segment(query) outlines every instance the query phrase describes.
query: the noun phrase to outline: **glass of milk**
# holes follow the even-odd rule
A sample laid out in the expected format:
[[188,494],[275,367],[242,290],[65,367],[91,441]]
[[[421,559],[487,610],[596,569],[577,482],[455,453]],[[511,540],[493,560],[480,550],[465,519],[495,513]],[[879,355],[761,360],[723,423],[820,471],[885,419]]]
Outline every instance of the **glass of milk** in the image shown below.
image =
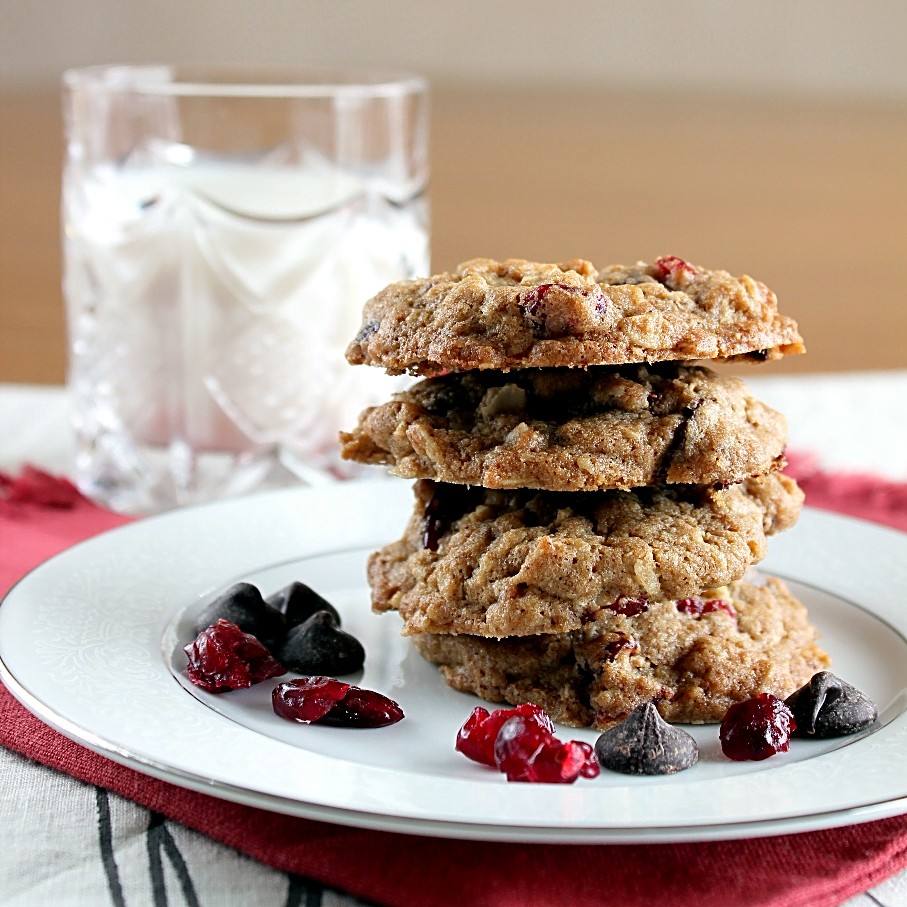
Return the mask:
[[386,398],[397,385],[377,369],[348,366],[342,352],[358,330],[363,302],[390,282],[428,274],[428,87],[422,78],[408,75],[342,71],[276,73],[196,71],[166,66],[73,69],[63,76],[67,149],[62,196],[65,295],[69,333],[69,382],[77,442],[75,477],[83,492],[115,510],[144,513],[295,482],[321,480],[339,470],[337,432],[352,427],[361,408]]

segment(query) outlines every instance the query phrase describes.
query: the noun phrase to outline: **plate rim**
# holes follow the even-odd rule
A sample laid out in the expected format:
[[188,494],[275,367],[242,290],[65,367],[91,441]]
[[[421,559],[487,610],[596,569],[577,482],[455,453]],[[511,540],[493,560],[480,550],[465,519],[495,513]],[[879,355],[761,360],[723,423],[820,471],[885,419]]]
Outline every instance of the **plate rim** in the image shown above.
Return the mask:
[[[617,825],[572,827],[485,822],[474,822],[391,814],[278,796],[248,787],[239,787],[159,762],[104,738],[65,715],[36,695],[7,665],[0,635],[0,677],[17,700],[46,723],[74,741],[131,768],[173,784],[235,802],[297,816],[346,825],[424,835],[480,840],[585,843],[673,842],[753,837],[842,826],[907,813],[907,792],[885,799],[798,815],[693,825]],[[35,578],[58,567],[68,559],[101,551],[111,535],[154,533],[156,525],[167,525],[175,519],[192,519],[225,509],[244,508],[254,499],[267,510],[269,503],[309,497],[314,493],[335,496],[333,489],[347,489],[343,495],[378,489],[386,484],[366,481],[338,484],[322,489],[300,488],[275,490],[241,499],[231,499],[162,514],[105,531],[68,548],[32,569],[9,590],[0,603],[0,621],[8,602],[15,601]],[[807,519],[863,533],[867,531],[900,546],[907,544],[907,534],[854,517],[806,508]],[[864,603],[849,601],[884,623],[905,642],[906,621],[900,628]],[[832,595],[842,597],[834,588],[801,579]],[[337,550],[337,544],[327,544],[322,551]],[[304,556],[318,555],[317,551],[305,551]],[[902,712],[891,724],[906,717]],[[173,609],[164,622],[173,618]]]

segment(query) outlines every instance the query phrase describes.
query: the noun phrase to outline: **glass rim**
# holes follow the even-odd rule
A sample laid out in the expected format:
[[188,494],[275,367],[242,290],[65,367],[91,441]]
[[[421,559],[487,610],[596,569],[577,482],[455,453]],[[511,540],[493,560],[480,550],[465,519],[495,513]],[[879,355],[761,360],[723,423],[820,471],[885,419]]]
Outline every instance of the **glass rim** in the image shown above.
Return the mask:
[[181,97],[274,98],[278,99],[347,97],[352,98],[394,97],[428,93],[427,78],[410,72],[363,68],[319,67],[270,69],[261,67],[161,64],[114,64],[71,68],[62,73],[62,84],[66,89],[106,92],[130,92],[139,94]]

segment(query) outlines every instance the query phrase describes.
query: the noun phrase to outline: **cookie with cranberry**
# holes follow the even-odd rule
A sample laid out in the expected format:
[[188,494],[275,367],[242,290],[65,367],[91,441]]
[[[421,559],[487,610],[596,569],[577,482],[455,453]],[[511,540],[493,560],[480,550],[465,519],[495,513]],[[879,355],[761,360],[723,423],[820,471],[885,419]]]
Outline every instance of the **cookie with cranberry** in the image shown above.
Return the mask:
[[446,371],[568,366],[575,367],[670,360],[723,359],[746,356],[759,360],[805,351],[795,322],[778,312],[776,296],[764,284],[747,276],[735,277],[725,271],[705,269],[672,257],[632,266],[612,266],[599,270],[583,259],[553,265],[512,259],[499,262],[480,258],[461,264],[454,272],[391,284],[365,304],[361,329],[346,351],[349,363],[381,366],[391,373],[437,374]]
[[600,619],[570,633],[537,635],[497,640],[468,635],[422,634],[413,638],[421,656],[438,665],[444,680],[455,689],[476,694],[486,700],[514,705],[529,701],[542,707],[559,723],[605,729],[626,717],[636,706],[653,700],[664,718],[671,722],[700,723],[720,721],[729,706],[765,691],[784,699],[830,662],[828,656],[816,643],[817,634],[805,609],[780,580],[769,579],[761,584],[741,581],[687,600],[649,603],[636,613],[604,612]]
[[765,554],[766,536],[794,524],[804,497],[794,481],[777,472],[724,488],[684,485],[597,492],[502,491],[420,480],[415,484],[416,506],[403,538],[372,554],[367,570],[374,611],[399,610],[404,620],[404,634],[457,633],[501,637],[573,631],[628,601],[655,601],[685,597],[741,578]]
[[496,370],[477,370],[424,379],[382,405],[364,410],[354,431],[341,434],[343,457],[363,463],[391,465],[395,475],[496,488],[534,488],[563,491],[627,488],[656,484],[731,484],[782,466],[787,427],[782,415],[751,397],[742,381],[701,367],[665,363],[614,368]]

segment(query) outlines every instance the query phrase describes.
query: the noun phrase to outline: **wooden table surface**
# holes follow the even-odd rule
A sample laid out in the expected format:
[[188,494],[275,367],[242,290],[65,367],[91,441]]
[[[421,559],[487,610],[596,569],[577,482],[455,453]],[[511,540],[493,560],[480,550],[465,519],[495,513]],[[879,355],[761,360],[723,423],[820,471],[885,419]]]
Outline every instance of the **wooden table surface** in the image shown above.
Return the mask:
[[[902,275],[907,237],[907,110],[902,106],[655,95],[585,91],[541,93],[436,89],[432,114],[432,269],[440,272],[469,257],[516,257],[552,261],[586,257],[599,264],[677,255],[699,264],[759,277],[778,293],[781,309],[798,320],[810,353],[767,365],[774,372],[903,368],[907,365],[907,282]],[[62,383],[65,375],[65,330],[60,287],[59,180],[62,152],[59,100],[55,92],[27,93],[0,92],[0,382]]]

